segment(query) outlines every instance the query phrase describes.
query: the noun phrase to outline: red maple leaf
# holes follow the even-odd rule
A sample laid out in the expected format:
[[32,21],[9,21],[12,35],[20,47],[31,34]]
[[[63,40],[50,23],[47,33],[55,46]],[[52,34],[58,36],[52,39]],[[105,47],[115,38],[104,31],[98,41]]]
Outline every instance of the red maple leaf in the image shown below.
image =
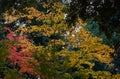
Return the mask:
[[[29,46],[30,48],[31,42],[29,42],[29,40],[25,37],[27,36],[14,36],[16,35],[15,32],[11,31],[9,28],[5,28],[5,30],[7,30],[9,32],[6,36],[7,39],[11,41],[16,41],[14,40],[18,41],[18,44],[13,45],[9,47],[9,51],[11,52],[11,55],[7,58],[12,62],[9,64],[14,65],[18,64],[20,68],[20,70],[19,71],[23,73],[26,72],[30,73],[31,74],[35,74],[35,72],[33,68],[32,69],[32,65],[28,62],[28,60],[34,62],[35,62],[34,58],[31,56],[33,52],[34,51],[36,50],[32,49],[31,50],[33,51],[30,51]],[[28,42],[23,42],[26,41]]]

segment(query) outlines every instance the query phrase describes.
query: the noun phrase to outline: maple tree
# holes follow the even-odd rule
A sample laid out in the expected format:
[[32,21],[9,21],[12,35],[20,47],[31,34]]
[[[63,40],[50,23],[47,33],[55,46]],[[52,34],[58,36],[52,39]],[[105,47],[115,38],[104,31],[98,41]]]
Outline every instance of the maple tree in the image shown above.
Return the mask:
[[[7,64],[7,69],[5,69],[7,73],[4,73],[4,78],[7,79],[12,79],[12,74],[14,77],[14,79],[18,78],[28,78],[32,77],[36,78],[39,76],[43,79],[59,79],[70,79],[75,78],[73,79],[82,78],[106,78],[107,75],[111,78],[118,77],[119,75],[120,74],[114,75],[113,75],[111,70],[114,66],[114,63],[112,63],[113,59],[114,58],[110,55],[114,53],[114,48],[107,45],[103,44],[104,39],[100,38],[95,31],[91,32],[90,31],[90,30],[94,24],[90,26],[80,18],[78,18],[75,22],[75,24],[71,27],[67,24],[64,10],[66,6],[62,4],[59,0],[57,1],[51,0],[47,2],[42,1],[39,5],[40,5],[39,9],[34,6],[25,7],[26,5],[23,6],[21,11],[18,9],[13,7],[8,9],[3,13],[5,21],[4,24],[0,24],[1,25],[3,25],[4,29],[8,33],[3,36],[3,40],[7,40],[13,43],[8,43],[8,48],[4,48],[5,51],[3,51],[0,55],[2,58],[0,61],[4,62],[3,61],[5,57],[6,58],[8,63]],[[10,55],[9,56],[4,52],[8,51],[9,51]],[[0,41],[0,43],[5,43],[2,41]],[[2,54],[6,54],[6,56],[1,55]],[[4,34],[3,30],[2,32],[0,32]],[[15,75],[11,73],[16,73]],[[4,25],[8,24],[8,26]],[[99,29],[96,30],[99,31]]]

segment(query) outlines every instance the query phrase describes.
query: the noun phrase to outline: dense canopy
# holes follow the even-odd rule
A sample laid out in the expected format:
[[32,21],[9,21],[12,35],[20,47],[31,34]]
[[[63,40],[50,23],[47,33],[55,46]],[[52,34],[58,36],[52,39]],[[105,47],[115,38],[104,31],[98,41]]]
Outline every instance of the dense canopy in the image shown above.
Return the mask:
[[120,75],[120,53],[119,55],[120,49],[120,39],[119,41],[120,35],[119,29],[120,23],[120,1],[118,0],[61,0],[0,0],[0,78],[5,79],[63,79],[109,79],[113,78],[118,79]]

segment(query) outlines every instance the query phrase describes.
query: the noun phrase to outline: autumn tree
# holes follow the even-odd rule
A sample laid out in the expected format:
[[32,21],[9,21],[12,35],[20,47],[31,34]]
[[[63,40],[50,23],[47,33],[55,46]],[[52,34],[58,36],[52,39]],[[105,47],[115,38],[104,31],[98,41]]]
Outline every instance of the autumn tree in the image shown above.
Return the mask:
[[[10,8],[9,7],[5,10],[3,14],[4,16],[2,19],[6,20],[1,24],[8,33],[5,35],[7,40],[15,43],[10,44],[8,48],[6,48],[11,54],[10,56],[4,57],[6,58],[10,61],[7,65],[11,66],[9,70],[6,71],[8,72],[12,72],[20,74],[21,75],[16,75],[18,79],[18,77],[28,78],[32,77],[36,78],[39,76],[43,79],[55,79],[59,79],[86,78],[106,78],[106,76],[109,76],[110,78],[119,76],[119,74],[113,76],[111,72],[110,72],[114,65],[113,62],[112,64],[113,59],[111,56],[115,50],[107,45],[103,44],[103,39],[99,37],[97,37],[97,33],[93,34],[90,30],[89,26],[86,25],[89,23],[87,23],[80,18],[77,18],[75,22],[71,27],[67,24],[64,10],[66,6],[62,4],[59,0],[57,1],[54,0],[44,1],[37,5],[40,5],[38,6],[27,6],[21,3],[21,6],[24,5],[24,7],[22,7],[22,11],[14,7]],[[4,77],[5,78],[11,78],[10,74],[6,73]],[[0,32],[0,33],[4,33],[5,32]],[[24,4],[24,1],[20,1],[23,2]],[[5,58],[1,59],[2,60]],[[13,71],[10,70],[15,70]]]

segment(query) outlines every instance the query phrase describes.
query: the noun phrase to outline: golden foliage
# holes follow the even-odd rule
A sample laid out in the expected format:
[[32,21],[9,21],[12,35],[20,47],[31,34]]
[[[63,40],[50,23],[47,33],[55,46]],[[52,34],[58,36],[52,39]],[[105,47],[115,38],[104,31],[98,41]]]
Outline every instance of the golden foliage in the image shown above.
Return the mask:
[[[86,72],[87,76],[90,72],[94,74],[96,73],[92,71],[92,69],[95,64],[95,62],[90,62],[93,61],[97,61],[103,63],[109,64],[112,60],[112,56],[111,58],[110,54],[115,51],[114,50],[108,46],[103,44],[102,43],[102,39],[97,37],[93,36],[91,32],[90,32],[84,28],[86,24],[80,19],[76,22],[76,26],[73,26],[73,28],[69,28],[64,19],[64,14],[62,11],[64,7],[59,3],[52,3],[54,4],[48,3],[49,4],[43,3],[43,7],[51,11],[49,12],[51,13],[41,12],[36,9],[32,7],[28,8],[27,6],[24,10],[28,12],[28,14],[21,13],[14,9],[12,9],[13,11],[12,15],[10,14],[9,16],[9,11],[6,11],[5,15],[5,19],[6,18],[10,20],[10,22],[16,21],[15,20],[20,18],[27,17],[27,23],[31,23],[32,21],[30,20],[34,19],[43,23],[42,25],[35,25],[20,27],[16,30],[16,33],[20,33],[20,35],[28,34],[34,32],[38,32],[45,36],[50,37],[51,35],[55,35],[58,34],[66,38],[64,39],[50,39],[50,41],[46,47],[42,46],[36,46],[32,44],[27,40],[21,40],[18,42],[22,43],[21,47],[24,48],[24,45],[28,47],[21,52],[24,54],[29,54],[29,52],[35,49],[34,54],[36,54],[37,57],[36,60],[32,59],[33,63],[34,63],[35,60],[35,64],[39,67],[42,67],[42,63],[46,68],[44,68],[49,70],[52,74],[54,70],[62,66],[55,61],[62,61],[57,59],[58,56],[62,56],[63,58],[63,62],[62,67],[66,67],[66,70],[70,68],[76,68],[86,70],[90,70]],[[28,71],[29,73],[33,73],[34,69],[32,69],[32,65],[25,61],[19,64],[23,69],[19,70],[22,72]],[[59,51],[57,51],[57,48],[58,46],[65,47]],[[97,75],[101,73],[108,74],[110,73],[106,72],[97,72]],[[76,33],[75,28],[78,28],[78,26],[82,26],[81,27]],[[45,76],[46,76],[46,74],[42,74],[42,71],[36,70],[36,71]],[[88,68],[85,68],[82,64],[88,65]],[[18,16],[15,16],[15,14],[17,11]],[[30,68],[28,70],[26,69],[29,65]],[[47,75],[49,75],[48,71],[47,73],[46,71]],[[77,51],[73,49],[78,49]]]

